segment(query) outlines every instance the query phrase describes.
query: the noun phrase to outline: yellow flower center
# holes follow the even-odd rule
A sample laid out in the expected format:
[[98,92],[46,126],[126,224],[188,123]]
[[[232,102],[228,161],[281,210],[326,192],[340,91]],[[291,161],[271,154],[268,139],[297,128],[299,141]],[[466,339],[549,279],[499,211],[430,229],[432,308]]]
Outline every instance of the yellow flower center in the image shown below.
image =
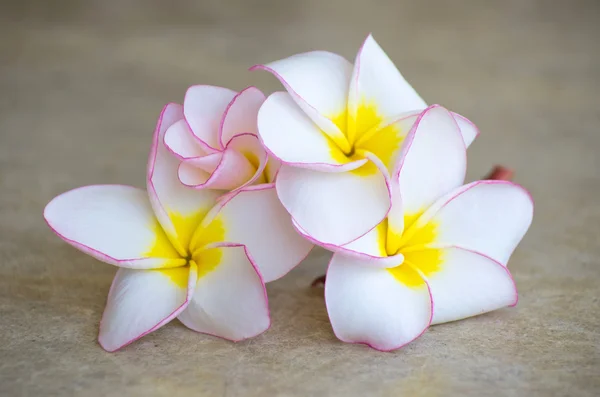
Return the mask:
[[220,262],[222,255],[222,248],[212,248],[210,244],[224,241],[225,231],[222,220],[218,216],[206,226],[199,226],[206,215],[207,211],[201,211],[194,214],[183,216],[177,213],[170,213],[170,218],[173,223],[177,236],[170,239],[156,219],[153,227],[156,238],[150,250],[145,254],[149,257],[164,258],[173,258],[166,267],[155,270],[164,274],[173,282],[181,288],[187,287],[190,263],[194,262],[198,268],[198,279],[216,268]]
[[390,229],[386,220],[378,226],[378,238],[382,256],[389,256],[399,254],[404,255],[404,262],[398,266],[386,269],[399,281],[410,287],[421,287],[425,285],[423,278],[439,271],[443,258],[443,250],[435,248],[432,244],[435,240],[438,233],[438,225],[434,222],[430,221],[425,224],[421,224],[417,221],[421,213],[410,215],[404,217],[404,232],[399,234]]
[[[332,136],[328,135],[330,153],[335,160],[341,163],[365,159],[365,152],[374,153],[390,170],[393,165],[394,155],[400,147],[406,135],[396,124],[386,125],[382,116],[378,113],[376,105],[371,103],[361,102],[357,109],[355,117],[351,117],[346,110],[330,118],[342,133],[342,135]],[[372,162],[368,163],[351,172],[361,175],[371,175],[378,171]]]

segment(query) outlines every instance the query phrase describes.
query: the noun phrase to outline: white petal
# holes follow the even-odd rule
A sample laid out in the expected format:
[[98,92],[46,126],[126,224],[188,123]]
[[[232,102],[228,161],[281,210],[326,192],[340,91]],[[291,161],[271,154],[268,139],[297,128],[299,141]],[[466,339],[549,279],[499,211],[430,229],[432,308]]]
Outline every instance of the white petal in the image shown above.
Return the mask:
[[182,118],[182,109],[180,105],[174,104],[168,104],[163,110],[157,124],[148,163],[147,183],[148,195],[157,218],[172,242],[181,255],[187,255],[186,247],[193,232],[209,209],[213,207],[220,193],[218,191],[205,189],[201,190],[192,189],[181,184],[178,178],[179,160],[168,151],[163,142],[165,131],[178,120]]
[[[342,132],[346,129],[346,110],[349,84],[353,66],[345,59],[339,55],[324,51],[313,51],[296,55],[264,65],[257,65],[251,69],[263,69],[272,73],[279,79],[298,106],[309,116],[316,125],[335,141],[342,142],[347,140]],[[350,149],[349,145],[342,150]]]
[[441,250],[443,259],[439,271],[426,275],[434,304],[434,313],[432,324],[437,324],[461,319],[481,314],[508,306],[513,306],[517,303],[518,297],[514,282],[507,268],[492,259],[480,254],[458,248],[449,248]]
[[119,269],[112,284],[100,326],[99,342],[106,351],[113,352],[154,331],[170,321],[183,311],[191,298],[197,277],[196,265],[159,270],[141,270]]
[[221,147],[225,147],[232,138],[236,135],[244,133],[250,133],[258,136],[257,121],[257,117],[259,109],[266,97],[260,90],[255,87],[248,87],[236,95],[229,104],[224,113],[220,128],[220,139]]
[[344,255],[335,253],[329,265],[325,287],[325,296],[328,314],[336,336],[343,341],[353,343],[364,343],[376,349],[386,351],[398,349],[420,336],[430,324],[432,313],[432,307],[427,285],[423,282],[419,287],[408,287],[399,282],[388,270],[349,262]]
[[142,190],[133,187],[117,185],[98,185],[79,188],[62,194],[53,199],[44,209],[44,216],[48,224],[59,237],[80,250],[102,261],[118,266],[145,269],[181,265],[185,262],[173,247],[155,218],[146,193]]
[[339,172],[356,168],[365,163],[366,160],[350,161],[336,145],[305,115],[286,92],[276,92],[269,96],[261,108],[258,115],[258,126],[261,139],[269,151],[284,163],[293,165],[334,172]]
[[466,171],[466,149],[459,129],[452,115],[442,107],[433,106],[426,109],[419,117],[405,141],[398,167],[400,192],[404,214],[408,217],[413,218],[424,211],[439,198],[463,183]]
[[187,123],[184,119],[180,119],[173,124],[165,131],[164,142],[168,149],[177,157],[182,160],[184,159],[198,157],[206,154],[205,150],[207,147],[194,137]]
[[475,139],[480,133],[480,132],[476,125],[471,121],[465,117],[457,113],[451,112],[459,127],[466,147],[468,148]]
[[[263,163],[266,161],[266,152],[262,149],[256,136],[249,134],[242,134],[234,137],[228,144],[228,146],[223,152],[219,153],[220,159],[217,165],[212,172],[207,172],[201,168],[204,164],[205,157],[187,160],[182,163],[178,171],[179,179],[184,185],[196,188],[218,189],[231,191],[256,179],[256,168],[241,151],[244,146],[241,144],[237,147],[238,141],[249,141],[257,147],[252,149],[262,151]],[[255,154],[257,165],[260,159]]]
[[366,265],[384,268],[389,268],[397,266],[403,262],[403,255],[399,254],[388,257],[385,249],[386,227],[386,221],[383,222],[363,236],[345,245],[340,245],[324,244],[314,239],[309,235],[293,220],[293,224],[299,234],[312,243],[319,245],[333,252],[344,254],[347,262],[354,262],[360,265]]
[[[349,115],[349,134],[361,133],[355,129],[363,129],[369,127],[360,120],[361,115],[360,106],[374,106],[377,116],[382,120],[402,113],[425,108],[426,104],[400,73],[389,58],[370,34],[357,54],[350,86],[348,107]],[[358,128],[358,124],[363,126]]]
[[321,244],[343,245],[356,239],[365,234],[372,229],[384,219],[390,207],[390,195],[384,175],[380,172],[367,175],[358,174],[354,172],[336,173],[326,173],[283,165],[279,172],[276,183],[277,193],[283,205],[302,229]]
[[279,201],[273,185],[261,185],[243,189],[218,205],[222,207],[207,216],[207,220],[214,214],[213,222],[219,224],[224,231],[222,241],[245,245],[261,273],[265,282],[269,282],[278,279],[286,274],[306,257],[312,248],[312,244],[301,237],[294,229],[291,219]]
[[242,246],[232,246],[208,249],[195,258],[198,263],[199,276],[195,291],[191,301],[186,310],[178,317],[183,324],[195,331],[208,334],[235,341],[246,339],[260,334],[268,329],[270,325],[270,318],[266,290],[259,274],[249,259]]
[[521,187],[511,182],[503,181],[478,181],[464,186],[450,193],[435,204],[415,223],[415,228],[409,232],[416,235],[421,227],[430,222],[436,227],[435,238],[431,245],[439,247],[458,247],[481,253],[504,265],[508,262],[510,256],[530,226],[533,214],[533,202],[528,192]]
[[219,137],[219,131],[224,112],[237,93],[226,88],[204,85],[197,85],[189,88],[186,93],[183,106],[184,117],[187,122],[194,135],[200,140],[213,149],[221,149]]

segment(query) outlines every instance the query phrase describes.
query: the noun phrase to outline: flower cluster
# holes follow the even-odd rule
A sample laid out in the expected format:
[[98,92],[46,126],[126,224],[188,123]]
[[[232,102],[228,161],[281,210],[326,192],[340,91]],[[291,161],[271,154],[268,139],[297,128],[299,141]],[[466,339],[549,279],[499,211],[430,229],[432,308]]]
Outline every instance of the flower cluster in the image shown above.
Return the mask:
[[403,77],[378,44],[369,35],[352,64],[339,55],[317,50],[255,67],[275,74],[286,90],[266,96],[254,86],[238,92],[219,87],[201,85],[189,87],[182,104],[167,103],[158,120],[148,162],[145,191],[131,186],[99,185],[77,188],[52,199],[43,212],[49,227],[66,242],[100,260],[119,267],[111,287],[100,326],[99,341],[104,350],[115,351],[164,325],[176,317],[191,330],[237,341],[255,336],[270,328],[270,318],[265,283],[281,278],[304,259],[315,243],[333,252],[325,285],[325,301],[333,330],[341,341],[366,344],[378,350],[394,350],[419,337],[430,325],[456,320],[517,304],[517,291],[506,263],[532,222],[533,207],[531,196],[521,187],[508,181],[479,181],[464,185],[467,148],[480,132],[469,120],[438,105],[428,106]]

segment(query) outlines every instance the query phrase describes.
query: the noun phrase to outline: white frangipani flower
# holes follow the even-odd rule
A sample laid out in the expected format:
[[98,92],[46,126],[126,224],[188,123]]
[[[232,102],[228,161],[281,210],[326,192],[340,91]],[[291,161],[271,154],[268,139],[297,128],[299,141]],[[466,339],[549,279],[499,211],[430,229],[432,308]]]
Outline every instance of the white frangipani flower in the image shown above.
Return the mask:
[[183,186],[177,179],[178,162],[163,145],[165,131],[183,117],[182,106],[170,103],[163,110],[156,129],[148,166],[147,191],[128,186],[110,185],[88,186],[69,191],[53,199],[45,208],[44,215],[48,224],[57,235],[73,246],[100,260],[120,267],[111,286],[106,308],[100,325],[99,342],[105,350],[114,351],[157,329],[177,317],[190,329],[236,341],[255,336],[265,331],[270,325],[269,309],[264,283],[283,276],[307,255],[312,245],[296,233],[285,210],[280,204],[272,184],[252,186],[239,190],[217,201],[220,192],[208,189],[198,190]]
[[[259,110],[258,119],[259,135],[268,151],[283,164],[278,175],[276,186],[280,200],[296,222],[311,236],[322,243],[342,244],[347,243],[365,234],[385,218],[391,205],[391,191],[390,176],[395,172],[398,156],[405,144],[405,139],[418,115],[427,105],[403,77],[372,37],[368,36],[360,50],[353,65],[341,56],[326,51],[315,51],[299,54],[264,65],[257,65],[252,69],[263,69],[273,73],[282,83],[288,92],[277,92],[269,96]],[[470,144],[478,133],[474,125],[462,116],[452,114],[454,122],[458,124],[466,146]]]
[[[325,296],[328,313],[335,334],[342,341],[365,344],[384,351],[397,349],[417,338],[431,325],[457,320],[517,304],[518,294],[507,264],[510,256],[530,226],[533,213],[533,202],[528,192],[514,183],[505,181],[478,181],[463,186],[466,168],[466,154],[463,139],[451,113],[438,106],[431,106],[421,113],[408,136],[399,160],[398,170],[393,179],[393,204],[386,220],[362,237],[344,246],[324,245],[334,253],[328,268],[325,285]],[[298,230],[310,238],[297,224]]]

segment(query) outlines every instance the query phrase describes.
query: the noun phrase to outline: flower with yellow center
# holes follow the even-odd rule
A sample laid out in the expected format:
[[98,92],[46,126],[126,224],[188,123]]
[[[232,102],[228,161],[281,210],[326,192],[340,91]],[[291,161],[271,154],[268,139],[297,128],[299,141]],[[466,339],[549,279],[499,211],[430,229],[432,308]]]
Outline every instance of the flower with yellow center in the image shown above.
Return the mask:
[[228,191],[234,191],[245,186],[274,182],[280,164],[275,158],[270,158],[258,139],[257,132],[257,113],[265,98],[264,94],[255,87],[249,87],[238,93],[227,88],[204,85],[197,85],[189,88],[186,93],[183,104],[183,111],[180,119],[176,120],[166,131],[164,141],[167,147],[180,162],[177,173],[180,180],[184,185],[198,189],[204,188]]
[[503,181],[480,181],[463,185],[466,167],[466,153],[462,137],[451,113],[438,106],[431,106],[419,115],[414,127],[406,138],[407,146],[400,156],[397,172],[394,176],[392,207],[386,219],[370,232],[349,244],[341,246],[325,245],[335,253],[328,267],[325,289],[327,309],[334,332],[341,341],[364,344],[385,351],[397,349],[417,338],[431,325],[465,318],[517,304],[517,291],[507,265],[510,256],[530,226],[533,213],[533,203],[528,192],[514,183]]
[[157,329],[176,317],[188,327],[196,331],[236,341],[260,334],[270,326],[269,308],[264,283],[282,277],[307,255],[312,246],[296,233],[285,210],[278,201],[273,184],[246,187],[218,201],[220,192],[209,189],[197,190],[183,186],[177,179],[178,162],[167,150],[163,143],[165,131],[183,117],[181,105],[169,104],[164,108],[158,123],[148,165],[147,191],[128,186],[110,185],[88,186],[69,191],[53,199],[45,208],[44,215],[48,224],[56,234],[68,243],[102,261],[120,267],[112,284],[100,327],[99,342],[106,351],[114,351]]
[[[405,144],[405,139],[418,115],[427,105],[404,78],[373,38],[369,35],[360,50],[353,65],[341,56],[326,51],[315,51],[296,55],[264,65],[257,65],[252,69],[263,69],[273,73],[282,83],[288,92],[277,92],[269,96],[259,110],[258,119],[259,135],[268,151],[283,164],[278,175],[276,186],[280,200],[297,224],[312,237],[322,243],[345,244],[365,234],[385,218],[391,204],[391,180],[398,157]],[[479,133],[473,124],[460,115],[452,114],[459,127],[467,147]]]

